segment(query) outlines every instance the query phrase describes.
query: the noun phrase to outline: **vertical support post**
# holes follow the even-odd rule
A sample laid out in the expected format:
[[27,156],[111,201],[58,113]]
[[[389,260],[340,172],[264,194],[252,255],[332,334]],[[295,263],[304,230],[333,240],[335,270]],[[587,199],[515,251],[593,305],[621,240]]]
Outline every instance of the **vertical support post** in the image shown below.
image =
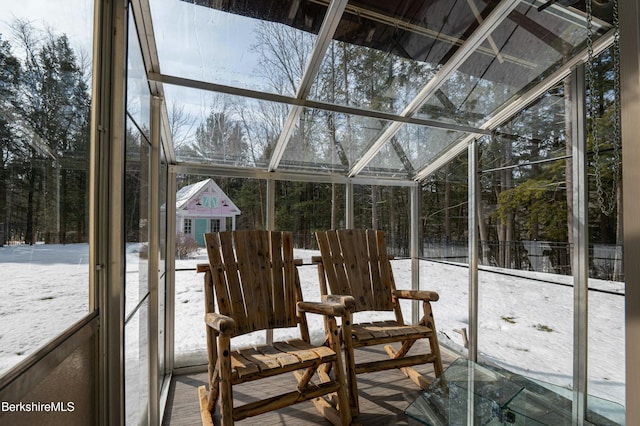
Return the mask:
[[[419,250],[420,244],[420,213],[421,185],[417,181],[410,189],[410,246],[411,268],[411,288],[418,291],[420,287],[420,254]],[[411,318],[411,324],[418,324],[420,316],[419,308],[420,310],[419,301],[412,301]]]
[[345,192],[346,190],[345,199],[345,228],[349,229],[353,229],[355,227],[354,212],[354,187],[352,182],[348,182],[345,186]]
[[584,65],[579,65],[572,70],[571,78],[572,120],[572,142],[573,198],[572,215],[573,249],[572,262],[574,293],[573,390],[573,424],[583,424],[585,419],[587,398],[587,369],[588,347],[587,325],[588,317],[588,214],[587,210],[588,202],[587,179],[587,156],[585,115],[586,111],[585,72]]
[[468,151],[468,238],[469,286],[469,336],[468,359],[477,363],[478,339],[478,256],[479,252],[478,247],[478,195],[476,189],[478,187],[476,182],[478,178],[478,149],[477,142],[475,139],[469,144]]
[[177,185],[176,172],[174,166],[169,165],[167,185],[167,243],[165,285],[166,286],[165,315],[165,336],[166,341],[165,358],[165,367],[168,372],[172,372],[174,368],[175,354],[175,295],[176,281],[175,254],[177,225],[176,208],[176,201]]
[[267,205],[266,207],[266,211],[265,226],[267,230],[275,230],[275,181],[272,179],[267,179],[266,182],[267,189],[266,200]]
[[90,283],[95,296],[91,308],[98,308],[102,325],[99,332],[98,365],[99,398],[98,405],[100,425],[119,425],[124,423],[124,366],[123,362],[124,344],[124,222],[123,214],[125,130],[127,26],[128,4],[127,0],[118,0],[111,2],[95,2],[92,89],[91,124],[91,150],[92,166],[90,170],[91,189],[89,218],[90,222],[90,239],[92,246],[90,253]]
[[[275,181],[270,178],[266,180],[267,189],[266,200],[267,205],[266,208],[266,230],[275,230]],[[265,339],[267,344],[273,344],[273,329],[266,329]]]
[[149,229],[148,265],[149,305],[148,327],[149,343],[149,424],[158,424],[160,416],[159,407],[159,397],[160,393],[159,384],[159,344],[158,323],[159,301],[158,286],[159,282],[160,220],[160,204],[159,200],[160,184],[160,175],[161,123],[161,116],[162,98],[152,95],[150,109],[150,127],[151,145],[150,156],[148,229]]
[[640,138],[640,88],[640,3],[636,1],[619,1],[621,102],[622,172],[623,202],[623,216],[624,230],[624,272],[626,284],[625,309],[625,330],[626,374],[625,378],[626,402],[626,425],[640,424],[640,381],[640,338],[640,264],[640,219],[640,197],[638,193],[638,182],[640,182],[640,146],[638,142]]

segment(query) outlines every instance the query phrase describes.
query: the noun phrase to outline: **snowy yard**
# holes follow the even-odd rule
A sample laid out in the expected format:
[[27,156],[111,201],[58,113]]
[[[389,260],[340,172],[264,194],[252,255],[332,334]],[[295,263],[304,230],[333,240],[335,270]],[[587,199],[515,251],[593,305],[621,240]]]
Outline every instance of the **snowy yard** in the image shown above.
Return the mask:
[[[479,350],[481,356],[515,372],[563,386],[570,386],[572,381],[573,301],[572,277],[494,269],[480,272],[480,317]],[[0,269],[2,296],[0,300],[0,375],[78,320],[88,311],[88,246],[84,244],[72,245],[48,245],[0,247]],[[591,291],[589,295],[589,393],[624,404],[624,296]],[[460,334],[455,331],[468,327],[468,287],[467,268],[422,260],[420,274],[421,289],[437,290],[441,300],[433,304],[441,344],[462,346]],[[182,366],[205,362],[205,329],[203,323],[203,304],[202,275],[192,270],[176,272],[176,363]],[[127,288],[128,307],[135,306],[147,288],[139,288],[137,270],[142,263],[135,250],[127,250],[127,281],[135,284]],[[306,265],[299,268],[305,300],[319,300],[319,294],[316,266]],[[410,260],[396,260],[392,263],[398,288],[410,288]],[[590,280],[590,287],[616,292],[624,291],[624,283]],[[176,269],[195,268],[195,264],[207,261],[202,251],[197,258],[177,261]],[[322,333],[321,317],[309,315],[310,328],[317,339]],[[240,344],[256,342],[264,338],[264,332],[254,336],[242,336]],[[315,252],[296,250],[296,255],[308,263]],[[404,315],[410,320],[410,301],[403,306]],[[127,359],[130,351],[137,357],[138,347],[127,347]]]

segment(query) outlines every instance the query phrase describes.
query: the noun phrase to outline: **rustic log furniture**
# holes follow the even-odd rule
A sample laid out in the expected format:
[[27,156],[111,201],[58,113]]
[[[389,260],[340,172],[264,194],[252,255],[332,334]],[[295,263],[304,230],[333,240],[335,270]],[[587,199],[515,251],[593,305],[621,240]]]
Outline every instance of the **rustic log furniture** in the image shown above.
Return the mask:
[[[221,425],[231,425],[235,421],[311,399],[327,419],[338,426],[350,424],[351,418],[342,361],[339,333],[335,317],[345,314],[345,307],[338,303],[303,302],[299,278],[294,259],[291,233],[260,231],[225,232],[204,234],[210,263],[198,267],[198,272],[205,272],[205,290],[209,389],[208,396],[204,385],[198,389],[203,424],[212,424],[216,403],[219,399]],[[235,385],[293,371],[298,382],[297,389],[261,400],[234,407],[232,389]],[[299,326],[301,338],[254,347],[231,350],[230,344],[231,338],[253,331]],[[325,345],[311,345],[305,312],[323,314],[329,330]],[[335,380],[326,373],[331,368],[317,368],[327,363],[333,367]],[[317,372],[317,384],[312,381]]]
[[[434,291],[396,290],[383,231],[356,229],[315,232],[322,256],[313,259],[318,265],[321,297],[325,300],[339,300],[338,295],[346,295],[355,297],[355,308],[349,310],[342,323],[342,334],[352,416],[358,415],[358,396],[356,374],[398,368],[413,381],[425,390],[429,386],[430,382],[410,366],[432,362],[436,377],[441,375],[443,370],[431,305],[432,301],[437,301],[440,296]],[[405,325],[399,303],[401,299],[422,300],[424,315],[418,325]],[[354,348],[369,346],[385,343],[384,347],[390,359],[356,364],[354,357]],[[394,311],[396,320],[354,324],[351,322],[352,313],[363,311]],[[430,353],[407,356],[408,352],[417,340],[424,338],[429,339]],[[391,343],[402,343],[398,351],[392,347]],[[330,296],[327,290],[327,280],[329,284]]]

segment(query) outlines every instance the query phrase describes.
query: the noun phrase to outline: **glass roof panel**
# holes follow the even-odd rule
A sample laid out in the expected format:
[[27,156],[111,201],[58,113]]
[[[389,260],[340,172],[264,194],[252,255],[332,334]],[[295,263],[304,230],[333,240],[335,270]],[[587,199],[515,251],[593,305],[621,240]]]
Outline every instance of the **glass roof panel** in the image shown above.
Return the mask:
[[467,133],[412,124],[405,124],[390,142],[392,147],[401,159],[405,158],[410,161],[403,160],[406,166],[415,173],[424,167],[435,158],[441,154],[449,147],[467,135]]
[[292,26],[273,20],[287,20],[288,2],[210,2],[202,0],[189,1],[173,0],[155,0],[150,3],[161,70],[163,74],[235,87],[285,95],[294,96],[303,73],[327,6],[315,4],[307,5],[312,13],[307,17],[301,12],[288,21]]
[[371,141],[379,135],[386,121],[368,117],[358,116],[315,109],[305,108],[301,114],[295,129],[287,146],[279,166],[280,169],[310,170],[346,173],[361,155]]
[[336,31],[335,38],[326,53],[320,70],[309,95],[311,99],[393,113],[400,113],[434,75],[442,63],[447,60],[478,25],[476,16],[486,16],[494,6],[479,0],[453,2],[441,1],[430,2],[418,1],[386,2],[380,1],[350,2]]
[[394,178],[411,179],[413,175],[410,170],[407,169],[391,144],[387,143],[377,154],[373,159],[362,171],[359,175],[364,176]]
[[506,167],[542,162],[546,160],[565,158],[567,152],[565,106],[565,100],[563,96],[563,84],[560,83],[542,96],[536,101],[513,118],[496,129],[492,138],[481,138],[480,146],[482,151],[481,160],[481,170],[489,170]]
[[278,103],[169,85],[164,84],[165,94],[168,101],[168,112],[177,162],[193,162],[207,164],[266,168],[271,150],[275,144],[282,130],[282,125],[289,112],[290,106]]
[[[551,7],[541,11],[537,11],[537,3],[523,1],[496,29],[477,51],[473,53],[457,71],[451,75],[436,95],[430,99],[421,109],[418,116],[434,119],[441,119],[440,111],[445,110],[447,118],[454,119],[459,123],[478,126],[487,120],[503,105],[515,96],[523,93],[556,70],[577,53],[586,48],[587,34],[584,20],[576,13],[571,14],[568,9]],[[597,36],[603,34],[606,28],[598,25],[594,27]]]

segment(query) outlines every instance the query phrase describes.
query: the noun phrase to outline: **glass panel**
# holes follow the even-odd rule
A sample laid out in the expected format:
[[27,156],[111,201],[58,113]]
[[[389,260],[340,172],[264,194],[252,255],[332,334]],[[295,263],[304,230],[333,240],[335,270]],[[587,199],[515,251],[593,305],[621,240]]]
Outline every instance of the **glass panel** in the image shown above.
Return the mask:
[[[588,360],[588,390],[590,394],[625,405],[625,266],[622,261],[623,255],[623,232],[621,164],[623,154],[614,132],[615,120],[615,95],[612,51],[608,50],[593,61],[593,92],[588,91],[587,104],[589,108],[587,125],[589,137],[588,176],[589,257],[588,328],[589,343]],[[615,420],[609,413],[600,413]],[[594,406],[588,405],[590,409],[597,410]],[[594,126],[597,134],[594,138]]]
[[[445,116],[463,124],[478,125],[490,118],[500,107],[549,75],[579,51],[586,48],[587,31],[585,23],[575,15],[551,7],[539,12],[534,1],[521,3],[509,16],[462,65],[457,72],[451,75],[434,98],[430,99],[425,107],[421,109],[420,115],[438,119],[440,114],[433,114],[433,109],[439,107],[446,111]],[[595,26],[596,36],[604,33],[605,27]]]
[[554,88],[537,102],[502,127],[498,135],[485,138],[480,144],[480,186],[481,210],[479,228],[482,267],[479,273],[479,350],[494,362],[517,373],[564,387],[571,387],[573,376],[573,292],[570,262],[568,191],[571,173],[563,154],[567,148],[565,133],[564,103],[561,99],[561,88]]
[[[494,146],[489,138],[480,139],[482,154],[482,169],[487,170],[503,167],[535,163],[571,155],[571,150],[567,147],[565,134],[566,128],[569,124],[565,115],[564,83],[560,83],[545,94],[534,103],[516,115],[513,119],[496,129],[496,133],[503,141]],[[513,148],[506,157],[500,147],[509,139]]]
[[466,351],[466,342],[469,320],[469,307],[468,292],[469,284],[467,264],[468,260],[468,207],[467,155],[465,151],[426,179],[422,184],[421,233],[420,289],[437,291],[441,297],[433,306],[434,316],[439,333],[438,337],[440,344],[450,347],[461,353]]
[[[404,124],[395,136],[390,139],[362,171],[361,176],[373,176],[407,178],[412,179],[416,172],[422,168],[466,135],[465,133],[413,124]],[[368,146],[375,141],[380,134],[383,121],[379,120],[372,121],[380,124],[380,128],[371,130],[367,136],[372,136]],[[350,151],[356,154],[355,160],[359,159],[366,151],[360,152]]]
[[170,105],[169,113],[177,161],[210,163],[222,165],[266,167],[273,149],[282,130],[282,125],[288,114],[290,107],[287,105],[235,96],[208,92],[168,85],[164,85],[165,93]]
[[295,95],[327,6],[306,2],[303,10],[289,10],[289,2],[274,3],[262,2],[239,3],[233,2],[197,2],[204,6],[176,0],[151,1],[151,6],[159,58],[164,73],[191,79],[291,96]]
[[473,8],[466,2],[413,2],[408,6],[400,8],[391,3],[377,2],[374,6],[349,3],[336,31],[335,37],[326,54],[319,74],[310,93],[310,98],[345,105],[349,105],[386,112],[400,113],[437,71],[442,63],[451,55],[478,24],[474,14],[486,16],[493,7],[481,1],[472,1]]
[[355,228],[377,229],[385,231],[388,252],[398,257],[405,257],[409,255],[410,222],[410,201],[409,188],[403,187],[391,187],[371,185],[354,185],[354,211]]
[[[314,232],[317,230],[336,229],[344,227],[345,211],[345,185],[324,183],[304,182],[276,181],[275,220],[275,229],[293,232],[294,238],[294,248],[309,251],[318,249]],[[311,255],[320,255],[318,252],[302,256],[305,263],[311,263]]]
[[[90,96],[92,67],[93,1],[71,0],[62,7],[57,2],[25,0],[3,4],[0,22],[0,271],[2,296],[0,302],[0,376],[27,357],[37,349],[85,316],[89,310],[89,214]],[[51,315],[33,315],[34,311],[51,313]]]
[[149,348],[148,321],[149,302],[147,297],[125,325],[124,334],[124,353],[125,421],[125,425],[138,425],[147,423],[148,415],[149,391]]
[[146,76],[146,72],[138,39],[135,32],[133,12],[129,13],[130,31],[128,41],[128,57],[127,80],[127,113],[147,139],[149,139],[150,123],[150,90]]
[[399,157],[397,148],[401,145],[398,143],[387,142],[371,161],[367,165],[359,175],[366,176],[393,177],[406,178],[412,178],[413,174],[412,171],[413,167],[405,156],[404,161]]
[[[465,424],[471,414],[474,424],[496,425],[500,424],[557,425],[571,423],[572,413],[572,394],[567,389],[523,377],[493,365],[485,365],[477,364],[459,357],[445,371],[428,389],[407,408],[406,414],[424,424]],[[615,424],[590,410],[586,414],[585,424],[602,425]],[[589,405],[599,406],[609,411],[622,409],[619,405],[589,397]],[[473,413],[466,412],[472,403]]]
[[127,129],[125,170],[125,192],[124,199],[126,251],[125,318],[133,311],[138,304],[147,294],[149,289],[148,276],[148,218],[149,178],[150,147],[146,140],[139,132],[137,128],[130,119],[127,119]]
[[375,120],[316,109],[305,108],[302,112],[279,165],[280,169],[307,170],[346,173],[366,141],[373,137],[380,131],[380,125]]
[[[208,262],[202,234],[210,231],[210,218],[219,218],[221,230],[244,229],[264,229],[266,198],[266,182],[262,180],[233,178],[215,176],[179,175],[177,179],[176,230],[176,245],[175,344],[175,367],[206,364],[206,349],[205,326],[203,322],[204,303],[203,282],[203,275],[196,273],[196,264]],[[264,331],[235,340],[232,345],[249,345],[253,342],[264,341]],[[184,235],[182,232],[184,220],[192,220],[192,235]]]

